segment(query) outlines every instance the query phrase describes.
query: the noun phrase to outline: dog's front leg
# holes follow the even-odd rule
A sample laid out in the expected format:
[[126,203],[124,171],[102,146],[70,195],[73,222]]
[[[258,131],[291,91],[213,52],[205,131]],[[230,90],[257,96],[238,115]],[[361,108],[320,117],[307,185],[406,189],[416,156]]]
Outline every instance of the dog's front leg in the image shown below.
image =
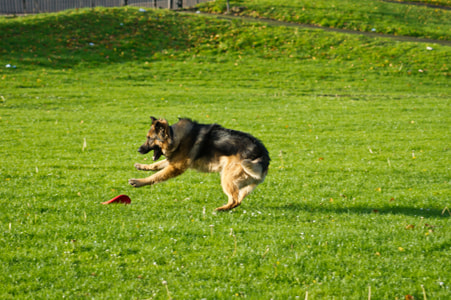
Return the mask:
[[168,166],[153,175],[146,178],[136,179],[129,179],[129,184],[133,186],[134,187],[141,187],[146,185],[150,185],[165,181],[169,179],[177,176],[183,173],[186,169],[187,168],[180,168],[169,164]]
[[164,160],[151,164],[145,164],[135,163],[134,167],[138,170],[147,171],[157,171],[161,170],[165,168],[169,165],[169,163],[165,158]]

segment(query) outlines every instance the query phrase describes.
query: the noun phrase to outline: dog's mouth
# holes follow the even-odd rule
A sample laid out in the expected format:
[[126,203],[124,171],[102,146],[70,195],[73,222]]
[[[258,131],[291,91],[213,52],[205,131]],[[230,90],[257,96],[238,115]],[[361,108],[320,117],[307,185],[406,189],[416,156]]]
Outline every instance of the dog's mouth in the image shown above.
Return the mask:
[[146,145],[142,145],[138,150],[138,152],[142,154],[146,154],[151,151],[153,150],[154,152],[153,159],[154,161],[158,160],[161,156],[163,154],[161,149],[159,146],[155,145],[151,147],[149,147]]
[[155,161],[159,159],[161,157],[162,153],[162,151],[160,147],[156,146],[155,146],[153,150],[154,150],[153,160]]

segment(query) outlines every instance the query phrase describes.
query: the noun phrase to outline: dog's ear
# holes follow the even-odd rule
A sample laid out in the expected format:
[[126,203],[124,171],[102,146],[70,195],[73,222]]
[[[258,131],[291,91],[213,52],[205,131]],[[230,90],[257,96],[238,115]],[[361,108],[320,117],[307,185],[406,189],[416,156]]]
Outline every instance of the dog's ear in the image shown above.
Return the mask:
[[168,121],[164,119],[160,119],[155,122],[155,131],[157,134],[157,135],[162,141],[169,137],[169,126]]
[[152,124],[158,119],[154,118],[156,117],[150,116],[151,121],[152,119]]

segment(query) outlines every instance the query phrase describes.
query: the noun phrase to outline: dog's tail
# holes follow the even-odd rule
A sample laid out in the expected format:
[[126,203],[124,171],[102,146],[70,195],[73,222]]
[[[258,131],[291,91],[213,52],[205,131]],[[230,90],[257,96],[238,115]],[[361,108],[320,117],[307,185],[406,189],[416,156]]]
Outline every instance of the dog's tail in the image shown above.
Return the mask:
[[262,165],[262,161],[259,157],[259,159],[252,160],[248,159],[241,160],[241,164],[246,174],[258,180],[263,180],[266,175],[267,171],[267,166],[265,169],[263,163]]

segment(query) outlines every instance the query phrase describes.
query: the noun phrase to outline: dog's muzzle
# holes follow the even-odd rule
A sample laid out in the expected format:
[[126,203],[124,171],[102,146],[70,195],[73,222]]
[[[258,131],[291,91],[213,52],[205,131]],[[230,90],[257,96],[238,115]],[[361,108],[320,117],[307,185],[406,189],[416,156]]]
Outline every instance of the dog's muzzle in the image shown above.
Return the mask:
[[153,159],[154,161],[158,160],[161,156],[162,155],[162,151],[160,147],[155,145],[156,146],[150,147],[149,147],[146,145],[142,145],[138,150],[138,152],[142,154],[146,154],[151,151],[153,150],[154,152]]

